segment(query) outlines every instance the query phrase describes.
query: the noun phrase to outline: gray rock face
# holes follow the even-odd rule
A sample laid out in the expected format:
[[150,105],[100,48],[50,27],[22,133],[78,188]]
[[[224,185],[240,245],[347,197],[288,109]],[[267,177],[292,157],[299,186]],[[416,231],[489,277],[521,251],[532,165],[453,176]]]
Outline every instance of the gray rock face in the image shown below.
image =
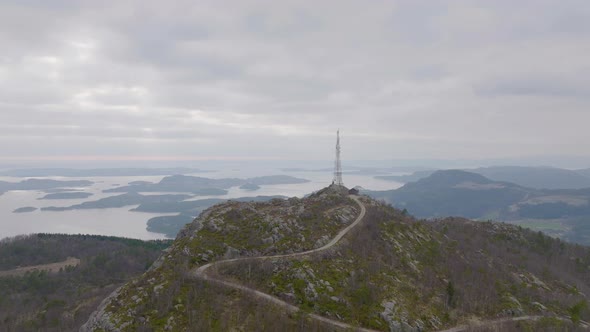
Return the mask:
[[110,314],[107,312],[105,310],[111,300],[117,297],[121,288],[118,288],[106,298],[102,301],[96,311],[93,312],[86,323],[80,327],[79,332],[92,332],[98,330],[102,330],[110,332],[117,332],[121,331],[111,320]]
[[388,323],[390,332],[396,332],[407,331],[411,332],[418,331],[422,331],[424,324],[418,320],[418,326],[414,327],[408,324],[405,312],[398,314],[397,303],[393,300],[389,301],[383,301],[381,305],[385,309],[380,314],[381,318],[385,320]]

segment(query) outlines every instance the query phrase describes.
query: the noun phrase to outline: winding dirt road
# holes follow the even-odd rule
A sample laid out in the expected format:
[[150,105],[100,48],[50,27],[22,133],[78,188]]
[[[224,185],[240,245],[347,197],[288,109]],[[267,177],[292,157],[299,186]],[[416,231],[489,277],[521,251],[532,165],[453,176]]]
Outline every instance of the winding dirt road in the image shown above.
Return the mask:
[[[327,250],[335,245],[352,229],[362,221],[366,213],[366,209],[358,197],[351,195],[350,197],[360,206],[361,212],[354,222],[342,230],[327,244],[319,248],[297,253],[268,256],[252,257],[246,257],[216,261],[199,267],[192,271],[192,275],[196,278],[242,291],[275,304],[293,313],[299,311],[299,308],[269,294],[232,282],[220,279],[207,275],[207,271],[212,267],[239,261],[268,260],[286,258],[291,258],[308,255]],[[355,331],[372,332],[377,332],[373,330],[352,325],[311,313],[308,316],[318,321],[343,329],[347,329]]]

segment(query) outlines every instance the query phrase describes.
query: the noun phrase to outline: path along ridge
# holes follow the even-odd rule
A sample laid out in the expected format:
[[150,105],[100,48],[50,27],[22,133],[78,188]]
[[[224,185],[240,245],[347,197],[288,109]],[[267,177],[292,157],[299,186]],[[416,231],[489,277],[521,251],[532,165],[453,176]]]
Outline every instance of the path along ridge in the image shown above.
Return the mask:
[[[362,221],[366,213],[366,208],[357,195],[349,195],[358,205],[362,209],[356,220],[338,233],[329,243],[319,248],[296,253],[267,256],[249,257],[243,257],[212,262],[201,266],[192,271],[192,275],[196,278],[213,283],[242,291],[275,304],[283,308],[292,313],[299,312],[301,309],[274,296],[240,284],[225,280],[212,277],[207,275],[207,270],[214,266],[224,264],[241,261],[266,260],[297,257],[309,255],[330,249],[340,241],[345,235]],[[366,332],[379,332],[379,331],[356,326],[332,319],[315,314],[309,312],[308,317],[333,326],[338,328]],[[531,320],[535,320],[541,318],[538,316],[522,316],[520,317],[508,318],[482,322],[478,327],[489,325],[494,325],[508,321]],[[472,327],[468,325],[460,325],[443,331],[445,332],[453,332],[464,331]]]
[[[288,303],[274,296],[240,284],[212,277],[207,275],[207,270],[214,266],[224,264],[241,261],[264,260],[287,258],[291,258],[309,255],[330,249],[340,241],[345,235],[362,221],[366,213],[366,209],[363,203],[359,200],[358,196],[350,195],[350,197],[358,204],[361,209],[359,216],[355,220],[355,221],[342,230],[328,243],[322,247],[302,252],[287,254],[274,255],[270,256],[246,257],[222,260],[209,263],[199,267],[192,271],[192,275],[197,278],[248,293],[256,297],[261,298],[277,305],[293,313],[301,310],[298,307]],[[376,330],[368,329],[352,325],[346,323],[321,316],[316,314],[311,313],[307,315],[313,319],[343,329],[351,329],[356,331],[371,332],[377,332]]]

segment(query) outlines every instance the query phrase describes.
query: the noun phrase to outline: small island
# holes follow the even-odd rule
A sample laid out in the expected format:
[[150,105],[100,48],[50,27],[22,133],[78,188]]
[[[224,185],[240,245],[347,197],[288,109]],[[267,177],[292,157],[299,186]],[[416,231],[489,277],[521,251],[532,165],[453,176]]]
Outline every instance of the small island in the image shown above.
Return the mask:
[[0,192],[3,192],[15,190],[40,190],[44,191],[47,190],[65,188],[88,187],[94,184],[94,182],[85,180],[70,180],[66,181],[47,179],[28,179],[18,182],[12,182],[0,181]]
[[14,210],[13,213],[28,213],[36,211],[38,209],[35,207],[22,207]]
[[89,209],[97,209],[118,208],[127,206],[144,204],[151,205],[160,205],[170,203],[175,203],[183,201],[191,197],[190,195],[174,194],[152,195],[143,195],[135,193],[127,193],[122,195],[106,197],[95,201],[87,201],[75,205],[63,207],[50,206],[41,208],[42,211],[65,211]]
[[64,199],[82,199],[87,198],[93,195],[92,193],[82,192],[62,192],[60,193],[54,193],[48,194],[43,197],[39,198],[39,200],[45,200]]
[[147,225],[147,231],[152,232],[164,234],[169,238],[175,238],[178,232],[187,224],[194,220],[194,217],[184,214],[178,214],[180,215],[166,216],[161,216],[152,218],[148,220]]
[[145,181],[133,181],[128,183],[130,185],[139,185],[137,186],[144,185],[149,185],[153,184],[153,182]]
[[264,176],[245,179],[233,178],[222,178],[218,179],[181,175],[164,177],[159,183],[153,183],[145,181],[135,181],[126,186],[112,188],[102,191],[108,193],[127,192],[125,193],[160,192],[189,193],[199,196],[219,196],[226,195],[229,188],[247,185],[258,185],[256,186],[271,185],[298,184],[309,182],[309,180],[283,175]]
[[256,184],[251,183],[247,183],[239,187],[241,189],[251,191],[256,191],[256,190],[260,189],[260,186]]

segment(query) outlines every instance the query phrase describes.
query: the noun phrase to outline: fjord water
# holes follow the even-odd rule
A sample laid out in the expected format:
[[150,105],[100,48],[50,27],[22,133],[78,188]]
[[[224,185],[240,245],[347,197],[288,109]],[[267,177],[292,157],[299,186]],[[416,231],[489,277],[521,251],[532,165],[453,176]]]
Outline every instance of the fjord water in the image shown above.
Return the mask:
[[[32,233],[98,234],[143,239],[155,239],[164,238],[163,234],[153,233],[146,231],[146,221],[153,217],[166,214],[152,214],[128,211],[136,206],[129,206],[121,208],[77,210],[65,211],[42,211],[38,210],[28,213],[12,213],[15,209],[27,206],[39,208],[51,206],[69,206],[118,194],[101,192],[118,184],[124,185],[131,181],[159,181],[162,177],[140,177],[68,178],[50,177],[55,180],[88,180],[96,182],[91,187],[70,188],[94,194],[87,199],[70,199],[38,200],[47,194],[41,191],[29,190],[9,191],[0,196],[0,238]],[[23,180],[22,178],[2,177],[0,181],[17,182]]]
[[[133,181],[143,181],[158,182],[165,176],[136,176],[134,177],[104,177],[76,178],[46,177],[57,180],[89,180],[96,183],[89,187],[71,188],[94,194],[87,199],[38,200],[47,193],[35,190],[23,191],[9,191],[0,196],[0,239],[24,234],[37,233],[94,234],[143,239],[160,239],[165,238],[164,234],[149,232],[145,229],[147,221],[156,216],[172,215],[176,213],[166,214],[146,213],[129,211],[137,206],[128,206],[120,208],[74,210],[68,211],[36,211],[28,213],[12,213],[16,209],[29,206],[39,208],[50,206],[68,206],[120,194],[122,193],[104,193],[103,190],[126,184]],[[226,169],[213,172],[190,174],[192,175],[213,178],[244,178],[268,175],[285,174],[310,180],[310,182],[298,184],[264,185],[259,190],[253,191],[242,190],[237,187],[230,188],[226,196],[197,196],[189,199],[194,200],[209,198],[235,198],[240,197],[281,195],[289,197],[302,197],[331,184],[331,172],[307,171],[286,173],[276,169],[255,168],[250,170],[243,169]],[[351,187],[359,185],[367,189],[376,190],[385,190],[400,187],[399,183],[375,179],[370,175],[362,175],[344,174],[345,185]],[[0,181],[19,182],[24,178],[0,177]]]

